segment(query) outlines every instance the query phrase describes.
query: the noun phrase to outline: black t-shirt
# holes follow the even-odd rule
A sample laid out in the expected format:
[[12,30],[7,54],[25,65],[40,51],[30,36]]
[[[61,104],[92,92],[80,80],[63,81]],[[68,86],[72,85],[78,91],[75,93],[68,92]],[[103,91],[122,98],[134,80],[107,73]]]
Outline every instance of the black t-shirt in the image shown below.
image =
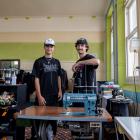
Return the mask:
[[[94,79],[95,69],[99,66],[97,65],[81,65],[78,69],[73,75],[74,81],[74,88],[73,92],[76,93],[91,93],[93,92],[93,88],[91,87],[87,87],[89,86],[93,86]],[[77,62],[85,60],[89,60],[90,59],[95,58],[95,56],[88,54],[87,54],[82,58],[77,61]],[[86,86],[84,87],[79,87],[81,86]]]
[[59,60],[58,60],[54,58],[47,58],[44,56],[36,60],[33,66],[33,70],[32,72],[35,77],[39,78],[40,84],[41,95],[46,99],[46,96],[51,95],[58,95],[58,77],[61,76],[61,66]]

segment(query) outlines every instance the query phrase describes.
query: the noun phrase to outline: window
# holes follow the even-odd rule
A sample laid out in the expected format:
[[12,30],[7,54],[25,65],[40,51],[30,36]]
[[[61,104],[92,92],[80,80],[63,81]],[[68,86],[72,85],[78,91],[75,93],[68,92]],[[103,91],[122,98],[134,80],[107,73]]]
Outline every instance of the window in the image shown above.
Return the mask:
[[128,0],[125,6],[125,28],[126,44],[126,73],[127,81],[130,83],[132,83],[132,77],[134,76],[138,77],[139,76],[139,72],[137,70],[135,73],[135,67],[139,65],[140,62],[138,61],[139,56],[138,52],[134,52],[130,51],[130,40],[135,37],[138,37],[137,19],[137,9],[136,0]]

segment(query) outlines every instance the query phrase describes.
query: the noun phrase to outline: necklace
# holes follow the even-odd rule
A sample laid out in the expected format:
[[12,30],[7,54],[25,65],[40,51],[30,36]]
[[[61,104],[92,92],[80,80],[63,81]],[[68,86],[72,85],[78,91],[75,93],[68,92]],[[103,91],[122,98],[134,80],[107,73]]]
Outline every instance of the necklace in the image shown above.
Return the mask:
[[47,64],[50,64],[50,61],[53,59],[51,58],[46,58],[47,62]]

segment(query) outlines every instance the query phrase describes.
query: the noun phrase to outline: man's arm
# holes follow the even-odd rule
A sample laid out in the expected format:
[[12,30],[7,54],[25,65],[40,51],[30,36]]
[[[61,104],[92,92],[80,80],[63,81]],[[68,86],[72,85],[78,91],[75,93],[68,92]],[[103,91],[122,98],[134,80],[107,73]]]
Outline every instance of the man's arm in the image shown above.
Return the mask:
[[36,94],[38,101],[39,105],[45,105],[46,103],[45,98],[44,100],[44,96],[43,98],[41,94],[40,87],[39,78],[35,77],[35,84]]
[[58,99],[61,100],[62,98],[62,93],[61,80],[60,75],[58,78],[58,90],[59,88],[58,95]]
[[75,72],[77,68],[81,65],[99,65],[100,64],[100,60],[95,58],[91,58],[91,59],[80,61],[79,61],[73,65],[72,70]]

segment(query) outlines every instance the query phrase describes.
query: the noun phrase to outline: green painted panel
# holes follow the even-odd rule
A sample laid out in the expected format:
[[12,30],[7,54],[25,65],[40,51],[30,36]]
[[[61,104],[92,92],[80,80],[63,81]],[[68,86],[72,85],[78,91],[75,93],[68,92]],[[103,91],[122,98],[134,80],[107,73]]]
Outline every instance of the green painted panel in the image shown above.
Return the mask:
[[0,43],[0,59],[8,59],[17,58],[23,60],[32,60],[39,57],[39,56],[43,55],[43,48],[41,43]]
[[110,81],[111,79],[111,18],[109,15],[106,20],[106,40],[107,38],[106,43],[106,48],[105,52],[106,56],[106,75],[107,79],[105,80]]
[[110,32],[111,26],[111,20],[110,15],[111,17],[111,12],[118,12],[116,13],[117,17],[117,20],[114,22],[117,22],[117,36],[114,36],[115,39],[114,42],[116,41],[117,42],[118,56],[118,61],[117,59],[118,63],[115,65],[119,66],[117,67],[118,73],[118,83],[122,86],[125,82],[126,76],[125,57],[126,57],[125,54],[125,13],[124,4],[124,0],[118,0],[113,2],[118,2],[116,3],[117,5],[117,10],[113,9],[112,10],[112,6],[110,7],[109,12],[106,18],[106,38],[107,36],[106,45],[106,57],[107,73],[106,71],[107,76],[107,80],[110,80],[111,76],[111,60],[110,62],[111,58],[110,53],[111,49],[110,51],[111,46],[110,41],[111,43],[111,36]]
[[118,0],[117,3],[117,17],[118,33],[118,82],[121,86],[122,85],[125,83],[126,79],[126,63],[125,48],[125,13],[124,0]]
[[104,59],[104,43],[103,42],[101,43],[89,43],[90,49],[89,48],[89,53],[97,55],[96,56],[96,57],[103,61]]
[[54,57],[59,59],[60,60],[66,60],[70,61],[78,59],[77,58],[76,51],[73,43],[57,43],[55,47],[54,56]]
[[[43,43],[0,43],[0,59],[15,59],[13,58],[24,60],[34,60],[39,57],[44,55],[44,52]],[[59,42],[61,43],[57,43],[55,47],[54,57],[60,59],[60,60],[69,61],[75,61],[78,57],[77,53],[74,46],[74,43],[63,43]],[[104,43],[100,42],[102,43],[89,43],[90,47],[90,48],[89,52],[94,54],[99,58],[102,60],[103,60],[104,56],[103,57],[104,51]]]

